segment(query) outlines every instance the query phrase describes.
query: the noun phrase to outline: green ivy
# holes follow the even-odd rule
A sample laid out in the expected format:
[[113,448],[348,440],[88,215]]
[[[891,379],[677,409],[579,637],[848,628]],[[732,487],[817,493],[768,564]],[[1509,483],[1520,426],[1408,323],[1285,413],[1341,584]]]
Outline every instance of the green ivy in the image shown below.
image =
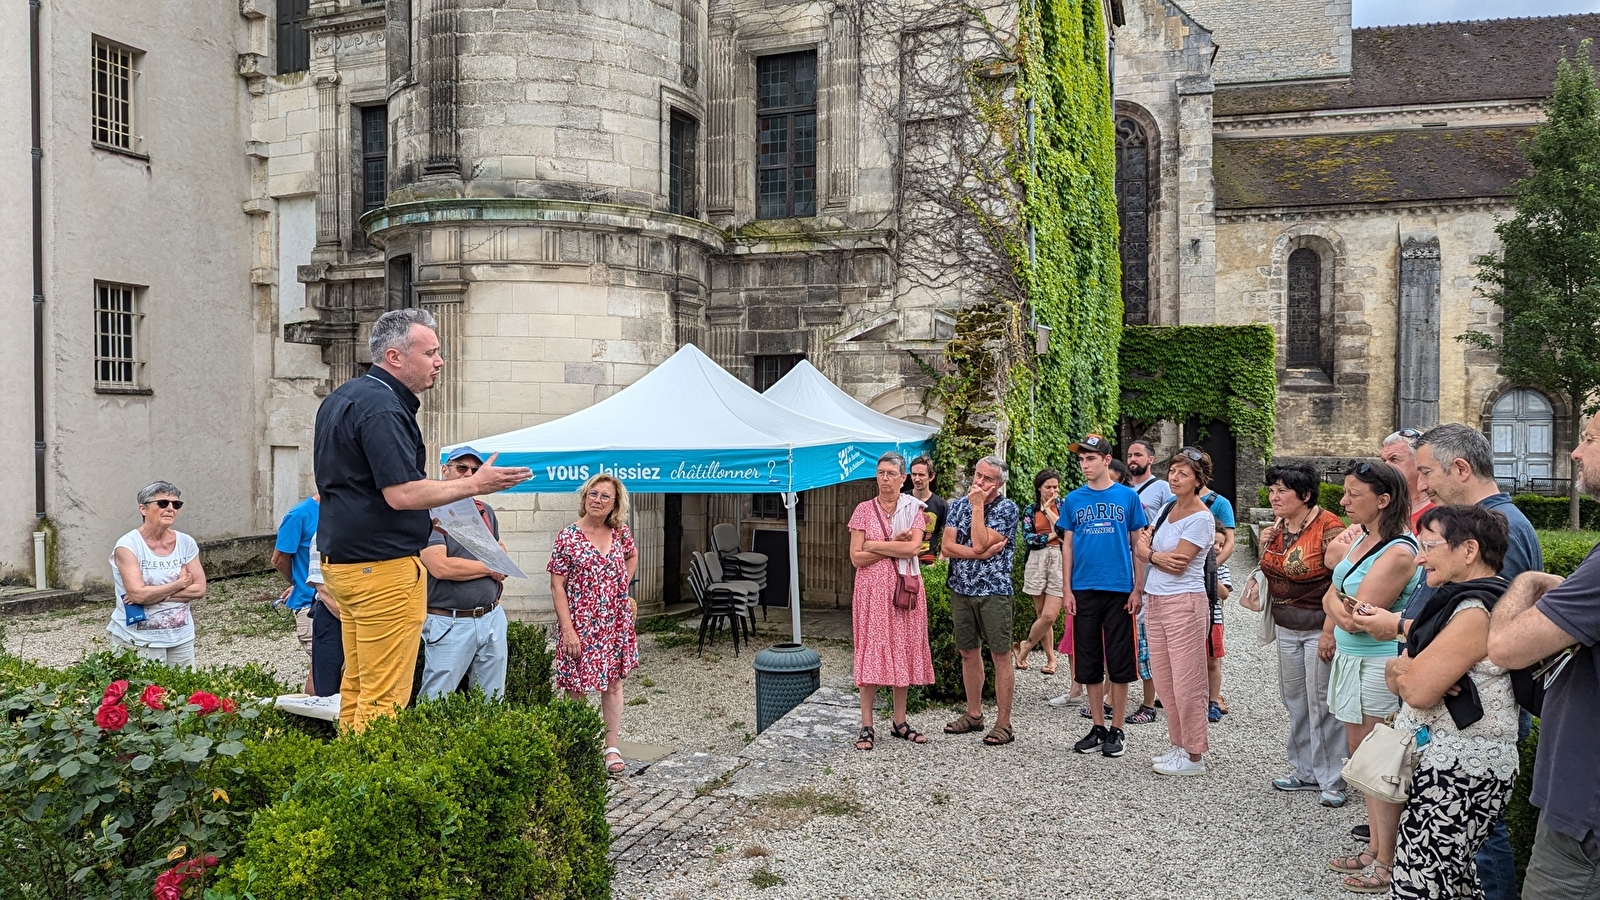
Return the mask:
[[1163,420],[1227,421],[1236,437],[1250,442],[1270,457],[1274,431],[1276,402],[1275,335],[1269,324],[1235,326],[1124,327],[1119,360],[1122,412],[1137,425],[1150,425]]
[[[1001,79],[995,73],[1009,68],[989,60],[969,71],[969,94],[979,123],[1007,153],[993,169],[976,162],[969,177],[1001,184],[1016,205],[1000,211],[975,198],[964,206],[989,248],[1009,262],[1009,277],[976,286],[977,299],[957,312],[953,336],[944,349],[942,372],[927,368],[935,383],[929,398],[945,410],[935,453],[943,492],[978,457],[1002,449],[1013,469],[1024,477],[1044,466],[1060,466],[1070,457],[1069,442],[1089,431],[1110,431],[1118,416],[1116,356],[1122,313],[1114,172],[1114,130],[1101,3],[1087,0],[1038,0],[1023,6],[1012,58],[1014,76]],[[1035,354],[1034,323],[1052,329],[1046,354]],[[1026,492],[1027,477],[1013,478],[1013,493]],[[1028,228],[1034,230],[1034,260],[1029,257]],[[1026,114],[1034,112],[1031,141]]]

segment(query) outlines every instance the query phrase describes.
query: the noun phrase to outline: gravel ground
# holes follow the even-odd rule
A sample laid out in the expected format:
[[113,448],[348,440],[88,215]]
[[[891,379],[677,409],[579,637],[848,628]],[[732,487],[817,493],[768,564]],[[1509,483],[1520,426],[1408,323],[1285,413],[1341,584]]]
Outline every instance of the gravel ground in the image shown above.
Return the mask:
[[[787,898],[1092,896],[1099,898],[1226,898],[1347,897],[1325,859],[1356,848],[1347,831],[1364,817],[1358,795],[1340,811],[1321,808],[1315,794],[1276,792],[1267,782],[1284,772],[1286,717],[1277,697],[1275,651],[1256,644],[1251,612],[1228,603],[1224,691],[1232,712],[1210,730],[1209,774],[1199,778],[1170,778],[1153,774],[1148,758],[1167,747],[1164,721],[1130,728],[1126,756],[1077,755],[1069,748],[1088,728],[1075,709],[1053,710],[1043,701],[1068,686],[1060,676],[1019,671],[1014,723],[1018,740],[1007,748],[984,747],[978,735],[946,736],[940,732],[953,711],[938,708],[910,718],[931,740],[924,748],[881,737],[874,753],[847,752],[809,781],[813,792],[766,811],[720,839],[722,853],[656,884],[647,897]],[[1239,582],[1255,567],[1244,550],[1231,566]]]

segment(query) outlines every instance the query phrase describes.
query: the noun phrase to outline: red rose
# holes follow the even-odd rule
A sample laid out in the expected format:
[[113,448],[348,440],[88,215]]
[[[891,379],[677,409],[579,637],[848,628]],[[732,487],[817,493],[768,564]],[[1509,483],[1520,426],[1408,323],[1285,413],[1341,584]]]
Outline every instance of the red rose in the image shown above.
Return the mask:
[[202,714],[210,714],[221,708],[221,701],[213,694],[203,691],[196,691],[188,698],[187,703],[199,707]]
[[153,892],[154,900],[182,900],[182,889],[177,882],[170,880],[165,880],[165,875],[157,879]]
[[141,703],[151,710],[159,710],[164,709],[163,701],[166,691],[158,685],[151,684],[144,689],[140,698]]
[[128,681],[124,679],[119,679],[109,684],[102,698],[102,705],[108,705],[115,704],[121,701],[127,690],[129,685]]
[[217,857],[213,855],[208,855],[201,860],[206,867],[215,867],[219,861]]
[[95,712],[95,724],[106,731],[116,731],[126,725],[129,720],[126,708],[119,703],[104,704]]
[[220,709],[226,713],[232,713],[236,711],[237,706],[231,698],[222,698],[220,702],[221,704]]

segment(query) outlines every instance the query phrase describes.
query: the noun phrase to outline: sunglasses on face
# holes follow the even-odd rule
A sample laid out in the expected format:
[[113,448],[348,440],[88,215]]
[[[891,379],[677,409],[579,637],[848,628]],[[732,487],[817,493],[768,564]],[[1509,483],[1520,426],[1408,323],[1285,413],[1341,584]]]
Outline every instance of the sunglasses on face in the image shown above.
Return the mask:
[[451,466],[458,473],[469,476],[475,473],[481,467],[458,463]]
[[184,502],[180,500],[168,499],[162,498],[149,501],[149,504],[153,504],[162,509],[171,508],[175,510],[182,510]]

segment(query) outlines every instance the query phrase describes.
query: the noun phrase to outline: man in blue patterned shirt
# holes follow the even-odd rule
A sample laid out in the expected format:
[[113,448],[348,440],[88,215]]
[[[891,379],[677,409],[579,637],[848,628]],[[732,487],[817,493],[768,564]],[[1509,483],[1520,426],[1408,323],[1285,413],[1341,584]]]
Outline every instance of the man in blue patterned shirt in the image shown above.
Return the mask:
[[969,494],[950,502],[942,542],[943,553],[950,561],[949,586],[956,645],[962,657],[963,679],[967,700],[967,713],[944,727],[947,734],[963,734],[983,729],[982,696],[985,678],[980,641],[987,644],[995,669],[997,712],[995,727],[984,736],[984,743],[993,746],[1008,744],[1014,739],[1010,719],[1015,677],[1011,661],[1013,619],[1012,544],[1019,518],[1018,506],[1002,494],[1009,473],[1004,461],[991,455],[975,464]]

